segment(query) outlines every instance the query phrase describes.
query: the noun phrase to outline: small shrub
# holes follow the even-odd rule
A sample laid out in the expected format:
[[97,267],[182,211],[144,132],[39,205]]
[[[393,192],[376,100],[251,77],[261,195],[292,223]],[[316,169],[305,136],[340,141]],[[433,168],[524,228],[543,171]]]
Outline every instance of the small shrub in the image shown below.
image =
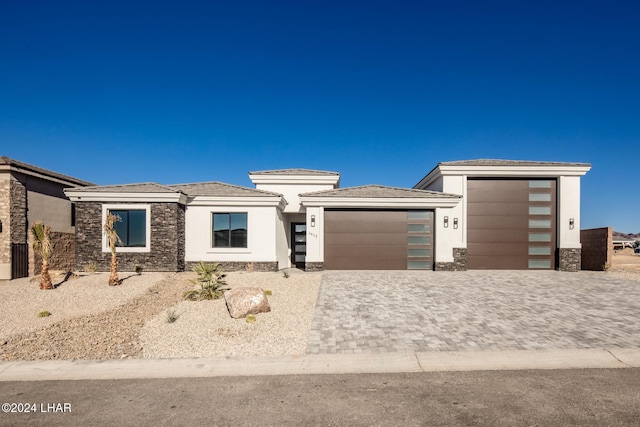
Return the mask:
[[51,313],[49,311],[45,310],[38,313],[38,317],[42,318],[43,317],[47,317],[51,316]]
[[85,272],[90,273],[95,273],[97,270],[97,262],[95,261],[91,261],[85,265]]
[[135,268],[135,273],[139,275],[141,275],[143,270],[143,267],[140,265],[136,265]]
[[287,279],[291,276],[290,275],[286,270],[284,271],[283,272],[283,277]]
[[257,320],[255,315],[251,314],[248,314],[245,318],[246,323],[253,323]]
[[194,301],[201,300],[214,300],[222,297],[224,293],[229,288],[222,288],[227,284],[224,280],[225,274],[219,269],[218,264],[207,264],[203,262],[199,262],[193,269],[198,276],[199,277],[191,282],[200,286],[198,288],[185,292],[183,296],[185,299]]
[[166,313],[166,322],[169,323],[173,323],[179,318],[179,314],[177,313],[175,309],[168,309]]
[[609,263],[604,263],[602,267],[603,271],[607,272],[611,270],[611,264]]
[[270,290],[264,290],[264,294],[267,296],[272,296],[272,291]]

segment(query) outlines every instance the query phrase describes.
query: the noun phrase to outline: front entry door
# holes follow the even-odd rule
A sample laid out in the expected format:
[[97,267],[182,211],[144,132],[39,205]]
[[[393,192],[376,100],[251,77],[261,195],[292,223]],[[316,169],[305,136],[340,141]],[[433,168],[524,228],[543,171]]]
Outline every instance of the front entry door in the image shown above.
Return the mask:
[[291,223],[291,243],[292,253],[291,257],[292,265],[300,269],[305,269],[306,247],[306,223]]

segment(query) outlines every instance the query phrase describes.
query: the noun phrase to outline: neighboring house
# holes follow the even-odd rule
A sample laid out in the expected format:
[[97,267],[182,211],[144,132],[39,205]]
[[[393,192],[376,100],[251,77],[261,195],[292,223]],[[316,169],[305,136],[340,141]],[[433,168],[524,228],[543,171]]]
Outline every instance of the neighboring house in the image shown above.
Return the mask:
[[217,262],[226,270],[246,269],[271,270],[295,267],[311,270],[337,269],[440,270],[493,269],[556,269],[576,272],[580,267],[580,179],[590,168],[589,164],[490,160],[440,163],[412,189],[373,185],[339,188],[340,174],[336,172],[296,169],[249,172],[256,189],[216,182],[172,185],[150,183],[66,189],[65,193],[76,205],[77,269],[95,260],[103,271],[109,267],[109,248],[102,234],[102,225],[108,212],[119,214],[118,231],[123,241],[118,249],[120,268],[132,271],[137,264],[148,270],[180,271],[200,261]]
[[75,262],[75,247],[73,206],[63,192],[64,188],[91,185],[91,183],[57,173],[5,157],[0,155],[0,281],[39,273],[40,267],[31,246],[32,239],[29,230],[34,222],[42,221],[52,229],[52,241],[54,252],[51,261],[51,269],[73,269]]

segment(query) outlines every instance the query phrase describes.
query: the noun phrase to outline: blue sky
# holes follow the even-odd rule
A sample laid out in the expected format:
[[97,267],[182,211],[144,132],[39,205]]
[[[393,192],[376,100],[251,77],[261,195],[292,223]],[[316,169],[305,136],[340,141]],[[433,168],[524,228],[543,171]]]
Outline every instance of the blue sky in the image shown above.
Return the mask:
[[582,228],[613,226],[616,231],[640,233],[640,2],[450,1],[232,1],[186,2],[1,1],[0,6],[0,154],[100,184],[154,181],[166,184],[215,180],[250,186],[247,171],[294,167],[340,171],[342,187],[373,183],[412,187],[440,161],[486,158],[588,162],[594,167],[582,180]]

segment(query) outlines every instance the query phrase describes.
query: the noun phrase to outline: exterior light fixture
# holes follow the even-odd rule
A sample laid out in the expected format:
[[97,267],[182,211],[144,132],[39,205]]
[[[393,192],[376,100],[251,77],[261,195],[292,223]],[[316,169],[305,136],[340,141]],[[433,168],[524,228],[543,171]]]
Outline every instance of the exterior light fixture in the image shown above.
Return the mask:
[[575,223],[574,218],[570,218],[569,221],[569,227],[572,231],[574,229]]
[[456,229],[458,228],[458,219],[457,217],[453,219],[453,228]]
[[316,219],[315,215],[311,215],[311,227],[315,227]]
[[444,228],[448,228],[449,222],[449,218],[448,216],[444,216]]
[[0,232],[2,232],[2,221],[0,221]]

